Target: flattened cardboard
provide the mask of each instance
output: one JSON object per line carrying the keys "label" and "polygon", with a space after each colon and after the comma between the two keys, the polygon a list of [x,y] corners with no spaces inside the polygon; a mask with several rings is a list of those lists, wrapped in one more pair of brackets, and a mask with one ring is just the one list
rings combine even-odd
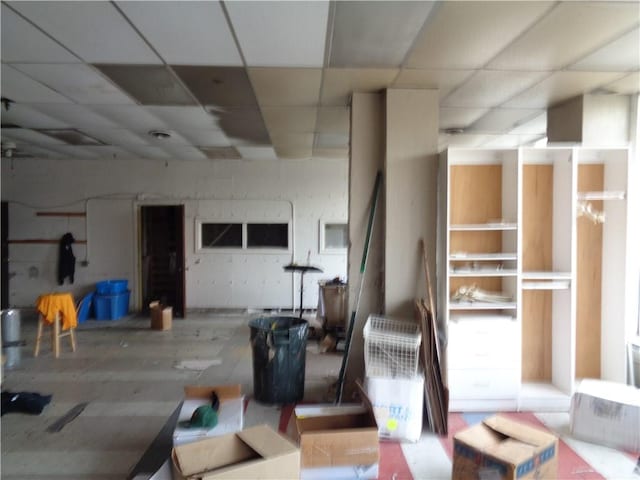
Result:
{"label": "flattened cardboard", "polygon": [[211,438],[176,447],[171,451],[175,478],[180,479],[224,480],[231,479],[257,479],[264,480],[297,479],[300,473],[300,456],[298,448],[287,439],[266,425],[260,425],[239,432]]}
{"label": "flattened cardboard", "polygon": [[555,479],[557,475],[558,440],[554,435],[497,415],[486,419],[481,423],[464,430],[455,435],[454,440],[453,478],[457,480],[476,480],[483,477],[508,480],[523,479]]}
{"label": "flattened cardboard", "polygon": [[572,435],[578,439],[631,452],[640,452],[640,389],[624,384],[592,379],[586,379],[581,381],[572,397],[570,412],[570,430]]}
{"label": "flattened cardboard", "polygon": [[[243,427],[244,415],[244,404],[240,385],[223,385],[221,386],[188,386],[184,388],[185,396],[173,434],[173,443],[174,447],[206,438],[240,431]],[[220,404],[217,424],[213,429],[199,428],[184,428],[180,422],[189,420],[196,409],[200,406],[210,403],[213,391],[217,394]]]}

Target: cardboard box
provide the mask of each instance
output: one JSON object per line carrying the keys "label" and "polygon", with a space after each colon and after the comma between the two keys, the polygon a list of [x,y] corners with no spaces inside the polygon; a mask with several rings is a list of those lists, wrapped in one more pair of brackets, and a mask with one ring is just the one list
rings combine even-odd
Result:
{"label": "cardboard box", "polygon": [[422,432],[422,421],[424,390],[424,378],[421,374],[412,378],[366,377],[366,387],[367,395],[371,401],[379,429],[379,438],[387,440],[404,440],[415,442],[419,440]]}
{"label": "cardboard box", "polygon": [[281,480],[298,479],[300,474],[300,453],[297,447],[286,438],[265,425],[260,425],[239,432],[211,438],[176,447],[172,451],[172,460],[175,479],[200,479],[204,480],[223,479],[244,479]]}
{"label": "cardboard box", "polygon": [[162,306],[159,301],[154,301],[149,304],[150,309],[151,321],[151,328],[155,330],[171,330],[172,324],[172,307],[168,306]]}
{"label": "cardboard box", "polygon": [[[209,437],[219,436],[230,433],[241,431],[243,427],[244,403],[240,385],[227,385],[223,386],[184,386],[185,395],[176,426],[173,433],[173,447],[197,441]],[[185,428],[180,426],[180,422],[189,420],[198,406],[210,404],[212,392],[216,393],[220,402],[220,407],[218,413],[218,423],[213,429]]]}
{"label": "cardboard box", "polygon": [[457,433],[454,437],[453,470],[452,478],[459,480],[496,479],[510,480],[521,479],[555,479],[557,475],[558,451],[558,439],[552,434],[514,421],[496,414],[486,419],[481,423]]}
{"label": "cardboard box", "polygon": [[300,447],[301,465],[301,479],[306,480],[316,479],[377,478],[379,457],[378,428],[371,407],[359,405],[303,405],[295,408],[289,423],[288,432]]}
{"label": "cardboard box", "polygon": [[640,389],[623,384],[599,380],[587,379],[581,381],[572,397],[570,411],[570,432],[575,438],[632,452],[640,452]]}

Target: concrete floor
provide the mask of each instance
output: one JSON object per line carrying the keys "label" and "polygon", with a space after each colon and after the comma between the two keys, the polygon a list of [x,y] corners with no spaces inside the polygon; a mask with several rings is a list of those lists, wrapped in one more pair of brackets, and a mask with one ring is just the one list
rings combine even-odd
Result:
{"label": "concrete floor", "polygon": [[[248,320],[261,314],[224,314],[208,312],[189,312],[187,319],[174,319],[172,331],[150,331],[148,318],[129,317],[115,321],[88,321],[79,325],[77,332],[78,350],[72,354],[67,338],[63,339],[60,358],[54,359],[47,341],[38,358],[32,356],[36,327],[35,318],[22,320],[22,336],[27,342],[18,366],[3,371],[2,390],[34,392],[53,395],[52,400],[40,416],[12,413],[1,416],[1,478],[9,480],[57,478],[68,480],[122,480],[160,460],[150,456],[150,444],[160,441],[159,434],[182,401],[184,384],[208,385],[240,383],[244,394],[250,398],[253,391],[253,372]],[[339,353],[321,354],[316,340],[310,339],[307,344],[305,398],[306,402],[325,402],[330,400],[330,387],[337,377],[342,359]],[[274,406],[264,406],[245,416],[245,427],[263,423],[267,417],[277,418],[280,409]],[[46,432],[49,426],[76,406],[88,402],[81,414],[56,433]],[[203,362],[212,365],[202,370],[196,370]]]}

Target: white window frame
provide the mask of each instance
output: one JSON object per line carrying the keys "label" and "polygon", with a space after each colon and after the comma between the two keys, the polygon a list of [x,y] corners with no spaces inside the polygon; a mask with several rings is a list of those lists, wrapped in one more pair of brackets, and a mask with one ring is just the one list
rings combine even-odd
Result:
{"label": "white window frame", "polygon": [[329,219],[319,219],[319,254],[346,254],[348,250],[348,244],[342,247],[327,247],[325,243],[326,238],[325,234],[325,230],[327,225],[338,224],[345,225],[347,232],[347,238],[348,236],[348,221],[341,219],[327,218]]}

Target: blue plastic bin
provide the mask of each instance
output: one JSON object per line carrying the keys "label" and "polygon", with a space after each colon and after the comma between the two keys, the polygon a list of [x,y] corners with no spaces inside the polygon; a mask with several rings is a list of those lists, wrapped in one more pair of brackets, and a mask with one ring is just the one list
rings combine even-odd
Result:
{"label": "blue plastic bin", "polygon": [[94,295],[93,302],[95,317],[98,320],[116,320],[128,314],[130,291],[128,290],[124,292],[112,295]]}
{"label": "blue plastic bin", "polygon": [[125,293],[127,290],[128,284],[128,280],[124,279],[115,279],[111,280],[108,280],[97,282],[96,287],[96,293],[100,295],[111,295]]}
{"label": "blue plastic bin", "polygon": [[88,319],[91,310],[94,294],[94,292],[91,292],[85,296],[81,301],[78,308],[78,312],[77,316],[78,322],[82,323]]}

